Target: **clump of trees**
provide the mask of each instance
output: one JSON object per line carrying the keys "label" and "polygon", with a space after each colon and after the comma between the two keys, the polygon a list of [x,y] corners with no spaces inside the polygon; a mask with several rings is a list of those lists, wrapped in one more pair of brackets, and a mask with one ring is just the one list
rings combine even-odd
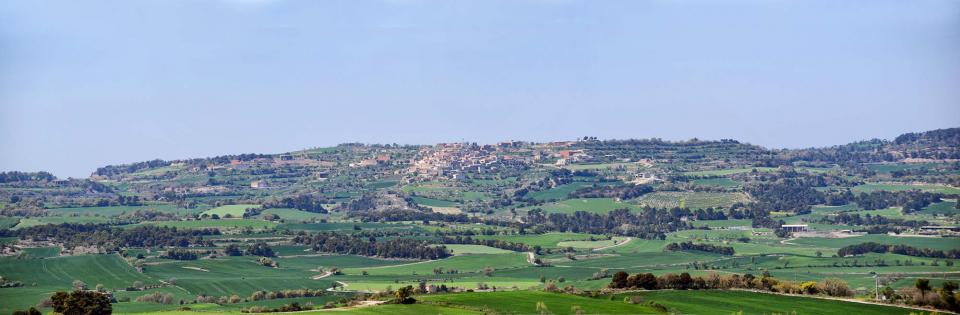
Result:
{"label": "clump of trees", "polygon": [[853,292],[844,280],[829,278],[819,283],[812,281],[800,283],[777,279],[767,276],[757,277],[751,274],[740,275],[736,274],[722,276],[715,273],[710,274],[705,277],[698,276],[694,277],[685,272],[680,274],[667,273],[658,277],[650,273],[640,273],[632,275],[622,271],[614,274],[607,288],[614,289],[633,289],[656,290],[667,289],[684,290],[719,289],[747,289],[796,294],[823,294],[842,297],[852,296]]}
{"label": "clump of trees", "polygon": [[307,311],[315,309],[311,303],[305,303],[304,305],[300,305],[299,302],[292,302],[292,303],[283,305],[279,307],[274,308],[270,308],[262,306],[253,306],[249,308],[242,310],[245,313],[258,313],[281,312],[288,312]]}
{"label": "clump of trees", "polygon": [[57,292],[51,297],[52,307],[56,313],[68,315],[83,314],[108,314],[112,313],[112,306],[107,295],[102,293],[91,291],[84,291],[78,290],[70,293],[62,292]]}
{"label": "clump of trees", "polygon": [[27,181],[42,181],[47,182],[55,180],[57,178],[49,172],[42,171],[38,172],[29,172],[11,171],[9,172],[0,172],[0,183],[22,182]]}
{"label": "clump of trees", "polygon": [[310,235],[302,232],[293,238],[294,243],[312,246],[314,251],[329,253],[396,258],[431,259],[447,258],[451,255],[447,247],[431,245],[430,241],[407,238],[399,238],[380,241],[370,238],[362,238],[357,236],[330,232],[323,232]]}
{"label": "clump of trees", "polygon": [[956,249],[946,251],[928,248],[919,248],[906,245],[893,245],[881,244],[873,242],[868,242],[859,244],[846,246],[839,249],[837,255],[841,257],[847,256],[862,255],[868,253],[891,253],[917,257],[942,258],[956,259],[960,257],[960,250]]}
{"label": "clump of trees", "polygon": [[903,208],[904,212],[914,212],[919,211],[933,203],[941,201],[941,194],[935,193],[925,192],[917,190],[901,191],[896,192],[886,191],[875,191],[868,193],[862,193],[857,196],[854,201],[861,207],[867,210],[883,209],[898,206]]}
{"label": "clump of trees", "polygon": [[546,214],[542,209],[536,208],[528,212],[525,222],[534,226],[538,232],[554,231],[583,233],[604,234],[612,233],[619,235],[632,236],[645,239],[664,239],[666,233],[689,228],[689,225],[681,219],[690,214],[689,210],[679,208],[669,209],[647,208],[636,214],[627,209],[617,209],[605,214],[600,214],[583,211],[577,211],[572,214],[554,213]]}
{"label": "clump of trees", "polygon": [[262,204],[262,209],[277,208],[292,208],[315,213],[325,213],[329,212],[322,206],[329,201],[324,197],[311,194],[299,194],[294,196],[288,196],[278,199],[270,199]]}
{"label": "clump of trees", "polygon": [[184,249],[170,249],[165,252],[160,258],[172,259],[177,260],[194,260],[198,259],[197,253],[193,251]]}
{"label": "clump of trees", "polygon": [[271,247],[265,242],[257,242],[250,246],[245,252],[246,255],[249,255],[265,257],[275,257],[275,254]]}
{"label": "clump of trees", "polygon": [[163,294],[165,293],[155,292],[154,293],[141,296],[136,298],[136,302],[148,302],[162,304],[173,304],[173,295],[169,293]]}
{"label": "clump of trees", "polygon": [[698,244],[688,241],[687,242],[673,243],[668,244],[664,249],[666,251],[699,251],[706,252],[715,253],[723,255],[734,255],[734,248],[729,246],[723,246],[708,244]]}
{"label": "clump of trees", "polygon": [[928,306],[952,311],[956,312],[960,311],[960,292],[958,292],[958,284],[953,281],[944,281],[939,288],[934,288],[931,284],[929,279],[925,278],[920,278],[915,281],[914,287],[910,287],[897,290],[889,287],[882,288],[880,293],[885,297],[887,301],[894,303],[901,303],[919,306]]}
{"label": "clump of trees", "polygon": [[769,182],[760,182],[754,183],[745,187],[746,192],[756,201],[753,207],[764,209],[774,209],[802,214],[810,213],[811,209],[811,205],[821,204],[825,202],[824,194],[816,190],[801,180],[796,178],[783,178],[778,180]]}
{"label": "clump of trees", "polygon": [[633,199],[654,191],[653,187],[646,185],[623,185],[615,186],[611,185],[584,187],[576,190],[568,194],[568,198],[606,198]]}
{"label": "clump of trees", "polygon": [[174,227],[167,227],[148,225],[129,228],[118,228],[103,224],[85,224],[64,223],[56,225],[52,224],[34,226],[16,230],[4,230],[0,231],[1,236],[18,236],[21,240],[42,241],[51,241],[63,244],[66,248],[73,248],[79,246],[96,246],[105,248],[109,250],[117,250],[121,247],[187,247],[191,245],[213,246],[212,241],[204,240],[202,236],[213,235],[219,235],[220,231],[216,229],[178,229]]}

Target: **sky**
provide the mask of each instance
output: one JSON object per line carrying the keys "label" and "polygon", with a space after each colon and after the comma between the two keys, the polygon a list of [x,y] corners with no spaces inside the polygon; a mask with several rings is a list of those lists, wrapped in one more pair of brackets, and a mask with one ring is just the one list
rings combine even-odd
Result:
{"label": "sky", "polygon": [[601,138],[734,139],[773,148],[825,146],[875,138],[890,139],[902,133],[960,126],[960,1],[784,1],[648,1],[546,0],[480,1],[354,0],[332,1],[284,0],[0,0],[0,170],[49,171],[60,177],[86,177],[99,166],[155,159],[176,159],[245,153],[276,153],[348,142],[418,144],[465,141],[487,143],[509,140],[548,141],[593,136]]}

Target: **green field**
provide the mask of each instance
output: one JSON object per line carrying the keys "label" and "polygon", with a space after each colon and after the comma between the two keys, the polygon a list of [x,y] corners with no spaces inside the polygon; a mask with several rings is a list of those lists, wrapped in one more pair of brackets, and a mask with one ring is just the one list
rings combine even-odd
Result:
{"label": "green field", "polygon": [[150,210],[162,212],[182,214],[199,212],[199,210],[179,208],[171,204],[159,204],[155,205],[131,206],[86,207],[58,208],[48,209],[48,212],[60,215],[76,214],[83,215],[117,216],[127,213],[138,211],[146,211]]}
{"label": "green field", "polygon": [[744,168],[722,169],[715,170],[697,171],[684,172],[683,175],[693,177],[703,177],[722,176],[726,176],[736,174],[752,172],[754,170],[761,172],[772,172],[777,170],[777,168],[767,167],[755,167],[753,168]]}
{"label": "green field", "polygon": [[541,303],[553,314],[576,314],[575,307],[579,307],[585,314],[660,314],[656,310],[648,306],[625,303],[621,300],[617,301],[564,294],[535,291],[513,291],[509,292],[457,293],[433,295],[426,295],[417,297],[421,302],[426,304],[447,305],[457,307],[467,307],[477,310],[487,310],[501,314],[538,314],[537,304]]}
{"label": "green field", "polygon": [[203,212],[202,214],[213,215],[215,214],[222,218],[229,214],[230,215],[235,218],[242,218],[244,213],[246,209],[251,208],[259,208],[261,205],[249,204],[240,204],[236,205],[225,205],[214,208]]}
{"label": "green field", "polygon": [[572,171],[581,170],[602,170],[619,168],[621,167],[631,169],[636,169],[642,167],[640,164],[629,162],[622,162],[618,163],[611,163],[589,164],[570,164],[561,167]]}
{"label": "green field", "polygon": [[20,219],[21,218],[11,217],[0,217],[0,229],[7,229],[11,228],[15,226],[19,223]]}
{"label": "green field", "polygon": [[[867,168],[876,172],[881,173],[891,173],[895,171],[899,171],[923,169],[934,169],[940,167],[948,167],[951,165],[948,163],[887,163],[885,164],[872,164],[866,165]],[[949,173],[957,174],[956,169]]]}
{"label": "green field", "polygon": [[693,209],[701,209],[709,207],[728,207],[738,202],[746,202],[750,199],[743,193],[728,193],[706,192],[654,192],[643,196],[636,201],[641,204],[659,208],[685,207]]}
{"label": "green field", "polygon": [[20,280],[26,285],[22,287],[0,289],[0,309],[0,313],[10,313],[16,309],[25,309],[58,290],[70,290],[73,280],[80,280],[88,284],[91,288],[97,284],[101,284],[110,289],[120,289],[129,286],[135,281],[140,281],[146,284],[156,284],[157,280],[138,272],[117,255],[90,255],[86,256],[69,256],[40,259],[18,259],[11,257],[0,257],[0,275],[11,280]]}
{"label": "green field", "polygon": [[478,239],[491,239],[522,243],[532,246],[540,246],[545,248],[552,247],[558,247],[558,243],[565,241],[588,240],[590,239],[592,235],[580,233],[555,233],[519,235],[480,235],[475,237]]}
{"label": "green field", "polygon": [[456,207],[460,205],[455,202],[451,201],[435,199],[423,197],[416,196],[411,198],[418,204],[426,206],[435,207]]}
{"label": "green field", "polygon": [[258,229],[276,227],[278,223],[270,221],[251,219],[220,219],[216,220],[210,219],[205,219],[201,220],[173,221],[152,221],[139,223],[144,224],[182,228],[243,228],[248,227]]}
{"label": "green field", "polygon": [[395,223],[356,222],[329,222],[327,223],[289,223],[280,225],[280,228],[298,231],[318,232],[321,231],[338,231],[343,232],[354,231],[358,229],[362,230],[369,229],[411,230],[421,229],[420,227],[411,224]]}
{"label": "green field", "polygon": [[344,273],[350,275],[359,275],[365,270],[371,275],[431,275],[434,268],[441,267],[445,269],[456,269],[463,273],[476,272],[487,267],[491,267],[496,269],[515,268],[529,266],[524,253],[515,253],[514,252],[501,254],[476,254],[460,256],[456,256],[444,259],[393,266],[389,266],[372,268],[359,268],[345,267]]}
{"label": "green field", "polygon": [[[873,305],[808,297],[786,296],[762,293],[739,291],[726,291],[708,290],[706,291],[658,291],[640,292],[636,294],[642,297],[646,301],[654,301],[665,306],[670,310],[685,314],[735,314],[741,311],[745,314],[820,314],[824,315],[875,314],[909,314],[911,310],[897,307]],[[623,294],[615,296],[619,298],[634,294]]]}
{"label": "green field", "polygon": [[[481,312],[464,309],[447,307],[436,305],[415,304],[405,305],[389,304],[358,308],[346,309],[337,309],[332,311],[335,314],[366,315],[378,315],[382,314],[401,315],[418,315],[435,314],[458,315],[465,315],[484,314]],[[146,315],[189,315],[206,314],[229,315],[239,315],[250,314],[237,311],[221,311],[214,309],[201,309],[194,311],[169,311],[142,313]],[[310,315],[319,314],[330,314],[331,310],[315,310],[313,311],[297,312],[296,314]]]}
{"label": "green field", "polygon": [[535,208],[542,208],[545,212],[568,213],[572,213],[578,211],[583,211],[595,213],[606,213],[617,209],[628,208],[634,210],[641,209],[636,205],[621,201],[617,201],[612,198],[583,198],[579,199],[569,199],[561,201],[547,203],[540,206],[535,206],[522,208],[525,212]]}
{"label": "green field", "polygon": [[618,244],[623,245],[624,240],[625,241],[629,239],[625,237],[614,237],[609,240],[585,241],[564,241],[557,244],[558,247],[565,247],[582,248],[593,249],[597,248],[613,246]]}
{"label": "green field", "polygon": [[844,238],[799,238],[790,242],[795,244],[812,246],[820,248],[839,248],[845,246],[858,244],[866,242],[873,242],[893,245],[900,244],[923,248],[933,248],[947,251],[950,250],[960,248],[960,238],[921,237],[901,237],[886,235],[871,234],[863,236]]}
{"label": "green field", "polygon": [[512,251],[481,245],[447,244],[442,245],[447,248],[455,255],[478,254],[497,254],[512,253]]}
{"label": "green field", "polygon": [[855,186],[851,189],[852,192],[857,193],[864,192],[869,193],[875,191],[898,191],[919,190],[928,192],[948,194],[960,194],[960,188],[948,186],[936,185],[918,185],[902,184],[880,183],[866,183],[866,184]]}
{"label": "green field", "polygon": [[696,185],[705,186],[718,187],[729,188],[733,188],[740,187],[741,183],[733,180],[729,178],[708,178],[704,179],[697,179],[690,181]]}
{"label": "green field", "polygon": [[282,208],[270,208],[262,211],[260,215],[257,216],[257,218],[261,218],[266,215],[274,215],[279,216],[279,218],[285,221],[295,221],[293,222],[302,221],[306,221],[311,220],[316,218],[320,218],[325,216],[324,214],[309,212],[296,209]]}
{"label": "green field", "polygon": [[51,224],[74,223],[107,223],[115,220],[109,217],[89,216],[50,216],[46,217],[21,218],[19,222],[13,229],[19,229],[33,226]]}
{"label": "green field", "polygon": [[960,214],[960,209],[956,208],[957,201],[945,201],[941,202],[932,204],[918,212],[919,214],[936,215],[953,215]]}
{"label": "green field", "polygon": [[533,192],[528,195],[528,197],[538,200],[558,200],[567,199],[569,193],[581,188],[593,186],[593,183],[579,182],[575,182],[568,184],[560,185],[546,190]]}

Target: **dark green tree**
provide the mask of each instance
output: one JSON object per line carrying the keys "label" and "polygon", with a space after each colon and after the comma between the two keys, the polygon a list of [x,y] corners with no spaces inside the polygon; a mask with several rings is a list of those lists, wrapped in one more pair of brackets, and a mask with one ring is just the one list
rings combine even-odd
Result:
{"label": "dark green tree", "polygon": [[109,298],[104,294],[98,292],[88,291],[75,291],[68,293],[60,291],[54,294],[51,298],[53,308],[55,312],[65,315],[91,315],[112,314],[112,308]]}

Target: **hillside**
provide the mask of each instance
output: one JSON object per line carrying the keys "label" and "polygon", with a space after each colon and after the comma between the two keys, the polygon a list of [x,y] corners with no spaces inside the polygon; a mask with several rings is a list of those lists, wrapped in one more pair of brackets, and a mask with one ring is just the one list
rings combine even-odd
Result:
{"label": "hillside", "polygon": [[[103,166],[86,179],[59,179],[48,173],[3,172],[0,180],[0,313],[27,309],[54,310],[47,300],[55,291],[99,292],[111,296],[115,313],[231,313],[269,310],[288,311],[338,308],[357,313],[524,313],[539,312],[537,302],[553,313],[599,312],[604,313],[703,313],[712,310],[758,314],[777,312],[828,313],[816,307],[828,304],[831,313],[909,314],[907,309],[822,299],[862,300],[905,306],[957,310],[955,282],[960,281],[960,205],[960,128],[905,134],[891,140],[870,140],[824,148],[773,150],[732,140],[668,142],[660,139],[600,140],[591,137],[561,142],[454,143],[430,145],[349,144],[276,154],[248,154]],[[410,293],[417,304],[379,304],[396,299],[398,291]]]}

